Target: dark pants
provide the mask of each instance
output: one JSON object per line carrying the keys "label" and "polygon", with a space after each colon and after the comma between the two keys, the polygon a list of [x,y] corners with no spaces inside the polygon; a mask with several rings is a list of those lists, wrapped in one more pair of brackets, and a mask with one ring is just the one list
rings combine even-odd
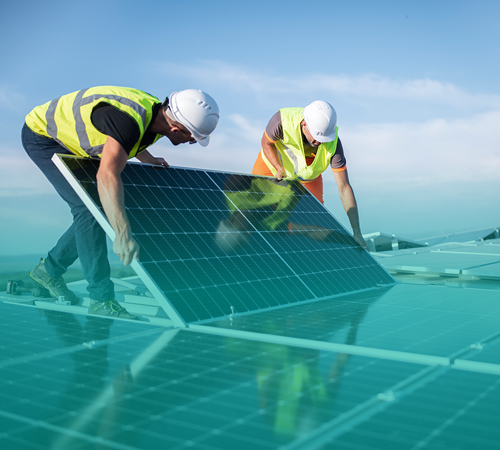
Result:
{"label": "dark pants", "polygon": [[110,279],[110,268],[107,256],[106,236],[103,230],[59,170],[50,159],[55,153],[72,154],[52,139],[36,134],[25,124],[22,130],[22,143],[28,155],[44,174],[70,208],[73,218],[73,223],[59,240],[54,248],[49,252],[45,262],[45,268],[51,277],[57,278],[63,275],[69,266],[79,257],[85,278],[89,283],[87,289],[91,299],[102,301],[114,299],[114,286]]}

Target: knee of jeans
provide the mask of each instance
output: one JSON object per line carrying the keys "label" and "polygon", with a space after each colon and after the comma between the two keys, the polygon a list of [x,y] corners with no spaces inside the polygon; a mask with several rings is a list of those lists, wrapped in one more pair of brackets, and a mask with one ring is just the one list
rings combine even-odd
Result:
{"label": "knee of jeans", "polygon": [[81,212],[73,217],[73,226],[76,234],[80,236],[86,236],[86,239],[92,239],[95,244],[95,238],[102,244],[101,240],[105,238],[106,234],[104,230],[99,223],[89,211],[85,212]]}

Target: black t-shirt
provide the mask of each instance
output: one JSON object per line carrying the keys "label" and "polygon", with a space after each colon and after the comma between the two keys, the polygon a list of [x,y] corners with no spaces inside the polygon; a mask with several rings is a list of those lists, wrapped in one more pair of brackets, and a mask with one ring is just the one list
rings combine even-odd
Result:
{"label": "black t-shirt", "polygon": [[[93,110],[91,114],[91,121],[95,128],[100,132],[115,139],[125,150],[129,154],[141,136],[139,126],[134,119],[126,113],[107,103],[99,103]],[[152,144],[158,134],[150,132],[148,127],[140,143],[140,147],[144,146],[146,147]],[[153,110],[153,116],[150,125],[154,121],[162,106],[160,103],[154,105]]]}

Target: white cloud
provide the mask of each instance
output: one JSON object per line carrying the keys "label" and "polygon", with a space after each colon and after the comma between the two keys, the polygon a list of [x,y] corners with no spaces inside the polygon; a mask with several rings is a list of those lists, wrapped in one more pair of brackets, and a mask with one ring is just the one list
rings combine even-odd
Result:
{"label": "white cloud", "polygon": [[236,134],[240,139],[244,141],[246,140],[252,142],[259,142],[262,137],[264,128],[266,124],[264,122],[260,122],[252,121],[240,114],[233,114],[229,116],[229,120],[236,126]]}
{"label": "white cloud", "polygon": [[[36,194],[52,194],[56,191],[48,181],[43,174],[31,160],[26,156],[0,156],[0,197],[15,197],[30,196]],[[19,149],[11,150],[10,154],[19,153]],[[1,153],[9,153],[4,151]]]}
{"label": "white cloud", "polygon": [[268,73],[262,71],[256,72],[244,67],[240,67],[217,61],[206,61],[197,65],[179,65],[168,63],[160,65],[160,70],[205,84],[213,84],[235,92],[256,94],[260,95],[284,93],[294,94],[299,93],[316,93],[361,100],[375,99],[406,100],[459,107],[493,109],[500,109],[500,95],[471,94],[450,83],[426,78],[401,81],[372,74],[365,74],[357,76],[350,76],[343,74],[329,75],[311,72],[306,75],[290,77]]}
{"label": "white cloud", "polygon": [[[496,207],[500,168],[500,111],[494,111],[458,120],[439,119],[422,122],[384,123],[342,127],[340,135],[346,152],[350,178],[360,205],[363,231],[382,231],[411,236],[424,231],[431,234],[439,230],[463,230],[491,226],[499,221]],[[246,173],[250,173],[260,148],[260,138],[264,125],[242,115],[234,115],[213,135],[210,147],[204,148],[197,146],[161,147],[168,161],[176,165]],[[340,202],[333,176],[328,170],[324,175],[326,205],[345,226],[351,229]]]}
{"label": "white cloud", "polygon": [[277,78],[264,76],[253,72],[247,69],[239,67],[218,61],[206,61],[199,64],[185,65],[166,63],[159,64],[159,70],[171,75],[176,75],[182,77],[213,84],[222,85],[233,91],[240,91],[263,92],[276,88],[275,83]]}
{"label": "white cloud", "polygon": [[13,110],[18,111],[16,110],[21,110],[24,106],[24,96],[16,92],[7,86],[0,86],[0,108],[4,109]]}
{"label": "white cloud", "polygon": [[345,127],[340,135],[350,161],[354,163],[363,180],[367,180],[368,184],[376,183],[388,191],[402,188],[409,189],[428,189],[439,184],[470,189],[481,184],[498,182],[498,173],[500,173],[500,127],[500,110],[475,116],[465,120],[447,121],[443,119],[420,123],[374,124],[351,128]]}

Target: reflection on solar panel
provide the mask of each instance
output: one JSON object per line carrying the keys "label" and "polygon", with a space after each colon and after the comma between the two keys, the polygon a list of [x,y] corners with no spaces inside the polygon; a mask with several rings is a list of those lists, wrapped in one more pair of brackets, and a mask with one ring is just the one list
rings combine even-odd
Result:
{"label": "reflection on solar panel", "polygon": [[[173,307],[166,312],[171,316],[178,313],[184,322],[197,322],[225,316],[320,299],[391,284],[395,281],[367,252],[362,250],[328,211],[297,182],[278,182],[269,178],[187,169],[166,168],[130,163],[122,173],[125,196],[125,205],[134,235],[141,247],[141,267]],[[62,156],[56,163],[112,238],[113,234],[102,212],[96,186],[97,160]]]}

